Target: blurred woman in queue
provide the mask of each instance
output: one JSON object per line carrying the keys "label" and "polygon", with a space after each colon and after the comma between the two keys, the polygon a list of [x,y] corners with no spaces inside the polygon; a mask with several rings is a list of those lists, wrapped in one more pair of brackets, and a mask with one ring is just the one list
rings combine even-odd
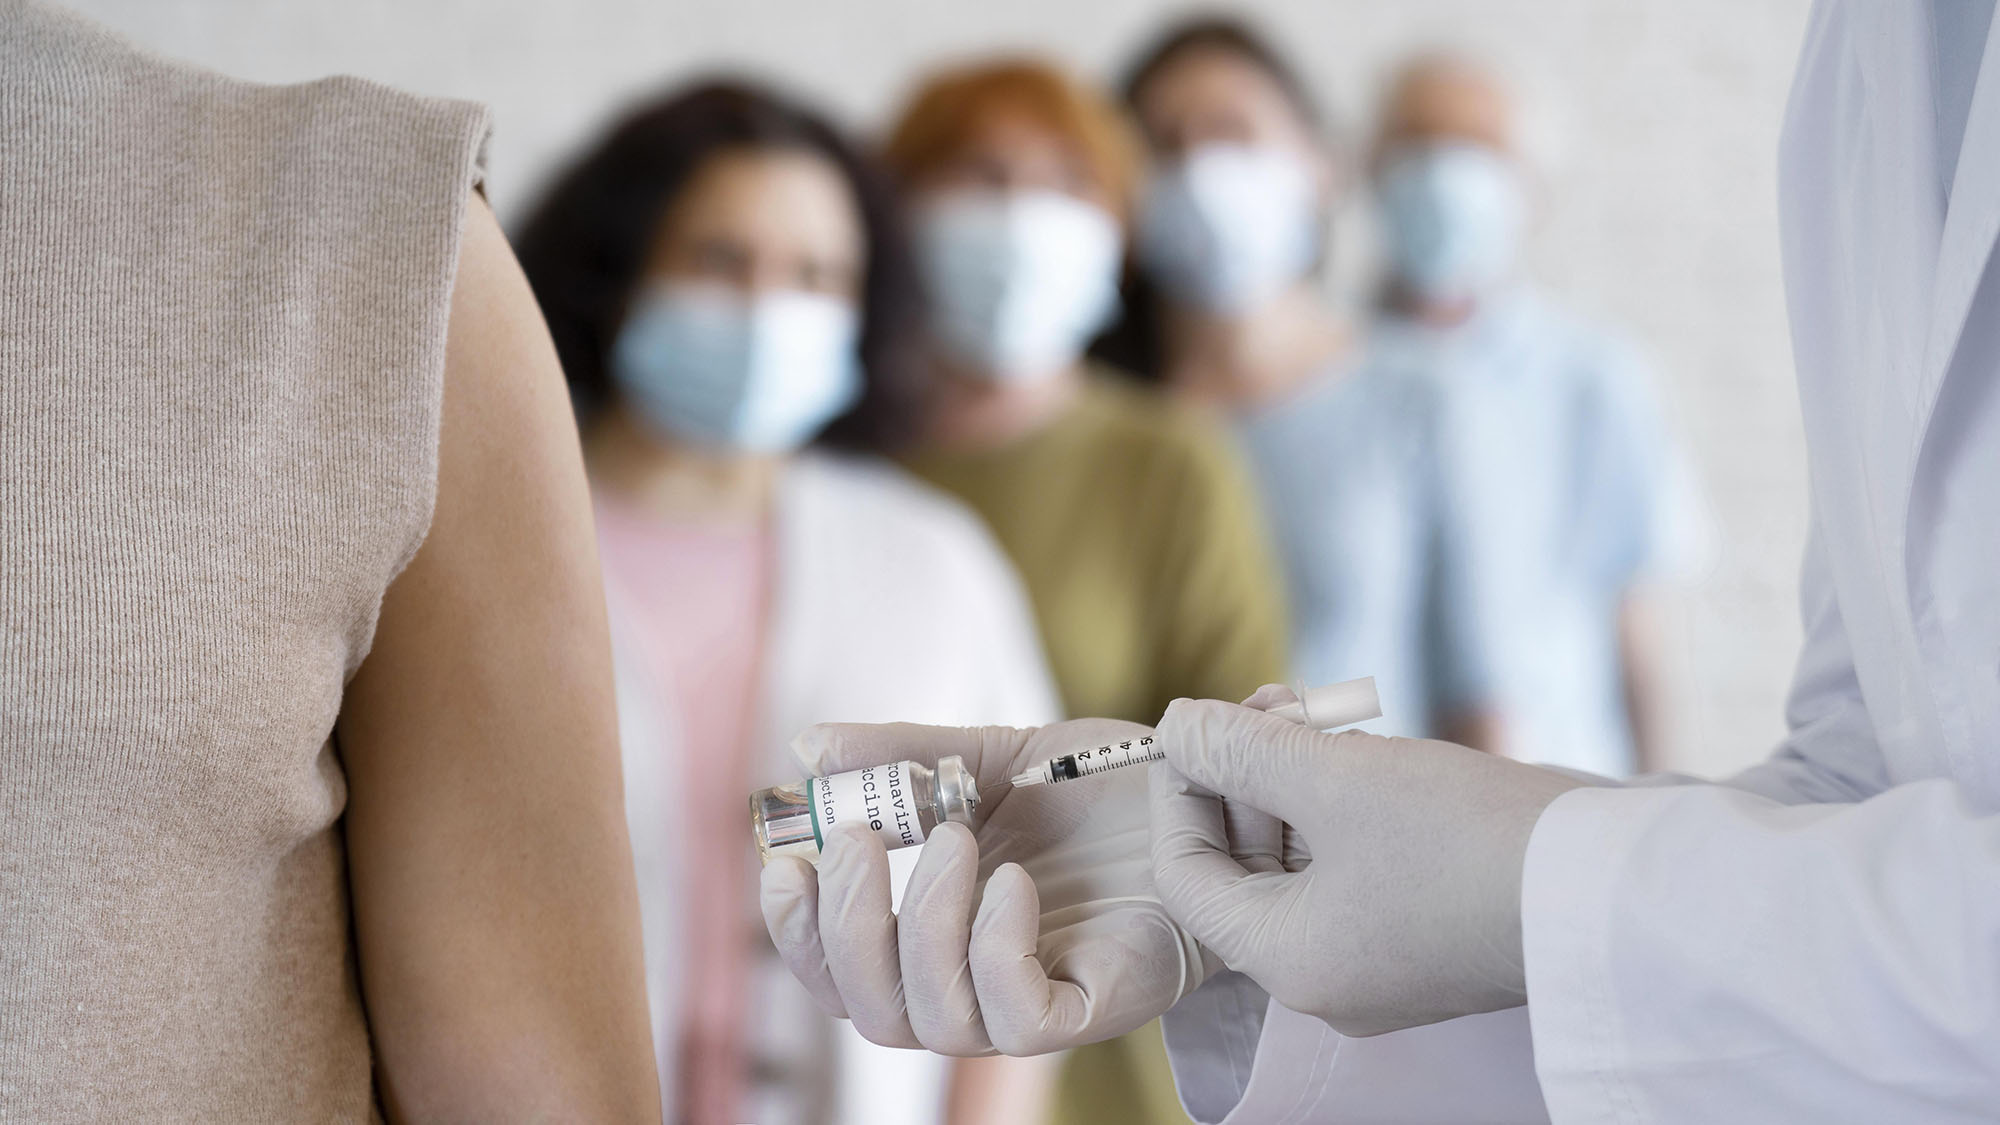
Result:
{"label": "blurred woman in queue", "polygon": [[814,722],[908,720],[1029,725],[1056,717],[1057,704],[1020,582],[982,524],[961,506],[870,454],[895,447],[914,423],[916,284],[883,180],[832,127],[807,110],[754,88],[714,83],[640,107],[614,128],[556,183],[522,231],[519,252],[550,322],[582,424],[617,655],[628,812],[640,886],[650,1004],[665,1104],[684,1122],[938,1121],[948,1067],[955,1066],[953,1122],[1017,1120],[1037,1103],[1034,1060],[951,1060],[875,1047],[814,1010],[772,957],[757,911],[744,794],[798,775],[785,750],[790,734]]}
{"label": "blurred woman in queue", "polygon": [[1313,684],[1372,674],[1383,697],[1384,717],[1370,728],[1404,735],[1449,734],[1476,746],[1489,738],[1474,646],[1462,607],[1465,581],[1441,506],[1436,470],[1435,412],[1426,386],[1369,371],[1344,319],[1330,306],[1317,280],[1342,171],[1321,110],[1300,75],[1253,29],[1229,19],[1200,19],[1169,29],[1132,67],[1122,89],[1150,147],[1155,170],[1142,208],[1136,266],[1127,282],[1127,315],[1098,348],[1187,399],[1217,406],[1229,416],[1256,472],[1290,584],[1294,672]]}
{"label": "blurred woman in queue", "polygon": [[[1253,469],[1288,582],[1292,673],[1314,683],[1374,675],[1386,714],[1369,729],[1411,735],[1448,731],[1476,744],[1484,719],[1453,600],[1461,588],[1439,511],[1431,410],[1421,385],[1374,377],[1364,368],[1350,328],[1321,292],[1317,277],[1343,172],[1320,109],[1299,74],[1254,30],[1227,18],[1201,18],[1168,29],[1132,64],[1121,90],[1148,147],[1152,171],[1138,211],[1138,234],[1124,286],[1124,314],[1093,352],[1163,386],[1176,399],[1215,410],[1230,422]],[[1080,1052],[1061,1082],[1065,1121],[1185,1121],[1171,1093],[1163,1054],[1147,1051],[1110,1064],[1102,1047]]]}
{"label": "blurred woman in queue", "polygon": [[1176,696],[1239,697],[1283,670],[1283,642],[1279,594],[1246,478],[1220,431],[1084,358],[1086,344],[1116,312],[1116,280],[1137,173],[1136,156],[1123,118],[1099,96],[1040,62],[1009,61],[941,74],[919,89],[889,136],[886,158],[909,192],[917,254],[929,304],[927,411],[919,437],[904,460],[915,472],[965,499],[987,519],[1024,576],[1067,712],[1152,722]]}
{"label": "blurred woman in queue", "polygon": [[[1112,104],[1038,61],[1002,61],[939,74],[919,89],[889,136],[886,158],[909,192],[918,257],[930,303],[928,411],[919,442],[905,460],[917,473],[964,498],[985,516],[1023,573],[1067,712],[1153,722],[1176,696],[1237,699],[1283,674],[1285,664],[1280,585],[1248,479],[1223,433],[1181,404],[1168,402],[1084,357],[1085,346],[1117,312],[1117,279],[1141,165],[1128,125]],[[1143,1091],[1166,1112],[1176,1106],[1156,1026],[1093,1049],[1097,1082]],[[1155,1111],[1125,1105],[1089,1120],[1150,1119]],[[1146,1080],[1119,1077],[1133,1066],[1150,1067]]]}

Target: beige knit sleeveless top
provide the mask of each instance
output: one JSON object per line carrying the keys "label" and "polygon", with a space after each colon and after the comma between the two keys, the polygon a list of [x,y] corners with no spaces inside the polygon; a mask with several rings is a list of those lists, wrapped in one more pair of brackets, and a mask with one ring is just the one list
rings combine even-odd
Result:
{"label": "beige knit sleeveless top", "polygon": [[416,98],[351,78],[281,88],[246,84],[156,58],[52,7],[0,0],[0,1121],[327,1121],[376,1117],[368,1035],[357,986],[340,824],[347,788],[331,735],[347,681],[368,651],[384,589],[419,547],[432,513],[445,330],[460,228],[487,126],[479,107]]}

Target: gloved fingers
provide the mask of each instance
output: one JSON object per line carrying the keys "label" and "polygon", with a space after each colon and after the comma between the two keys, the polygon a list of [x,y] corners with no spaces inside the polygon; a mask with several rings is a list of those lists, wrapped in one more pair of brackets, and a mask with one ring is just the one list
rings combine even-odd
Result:
{"label": "gloved fingers", "polygon": [[[1283,851],[1289,828],[1276,818],[1242,802],[1224,801],[1225,822],[1232,855],[1249,871],[1284,870]],[[1244,707],[1262,711],[1297,701],[1297,695],[1283,684],[1264,684],[1242,703]]]}
{"label": "gloved fingers", "polygon": [[970,967],[989,1038],[1002,1053],[1017,1056],[1040,1054],[1072,1045],[1090,1015],[1082,991],[1074,982],[1051,980],[1037,957],[1041,920],[1038,890],[1023,868],[1010,862],[996,869],[989,878],[971,931]]}
{"label": "gloved fingers", "polygon": [[1037,886],[1022,868],[1008,863],[991,875],[973,926],[970,963],[986,1030],[995,1048],[1008,1055],[1027,1056],[1082,1045],[1130,1032],[1162,1014],[1205,979],[1203,951],[1149,896],[1095,903],[1090,910],[1066,909],[1043,915]]}
{"label": "gloved fingers", "polygon": [[[1034,1055],[1061,1047],[1039,1034],[1046,1028],[1048,1011],[1058,1000],[1051,996],[1051,983],[1035,955],[1040,927],[1039,893],[1021,865],[1009,862],[996,869],[988,879],[970,933],[969,966],[990,1041],[1005,1055]],[[1073,1007],[1081,997],[1065,996],[1059,1002]]]}
{"label": "gloved fingers", "polygon": [[765,866],[760,877],[760,908],[772,940],[784,964],[824,1012],[845,1019],[848,1012],[829,971],[819,928],[819,878],[811,865],[795,856],[778,856]]}
{"label": "gloved fingers", "polygon": [[974,895],[978,877],[979,850],[971,831],[962,825],[949,822],[939,825],[928,840],[907,885],[897,923],[905,1006],[912,1031],[925,1048],[943,1055],[966,1056],[990,1055],[994,1050],[981,1021],[981,1013],[968,962]]}
{"label": "gloved fingers", "polygon": [[1180,774],[1218,795],[1254,806],[1291,824],[1309,824],[1320,811],[1318,793],[1335,767],[1330,749],[1333,739],[1263,712],[1215,701],[1179,699],[1170,704],[1156,732],[1166,759]]}
{"label": "gloved fingers", "polygon": [[1283,828],[1282,869],[1288,872],[1299,872],[1310,866],[1313,858],[1309,843],[1303,833],[1287,823]]}
{"label": "gloved fingers", "polygon": [[1243,701],[1242,706],[1261,711],[1268,711],[1276,707],[1297,702],[1299,696],[1289,687],[1282,684],[1266,684],[1261,686],[1249,697]]}
{"label": "gloved fingers", "polygon": [[919,1047],[905,1011],[895,915],[891,908],[890,873],[884,844],[863,826],[837,828],[828,838],[819,868],[819,929],[829,973],[854,1028],[868,1040],[885,1046]]}
{"label": "gloved fingers", "polygon": [[790,750],[809,776],[822,776],[905,759],[932,766],[947,756],[960,756],[981,787],[992,786],[1012,775],[1015,760],[1033,730],[1004,727],[945,727],[903,723],[881,724],[831,723],[809,727],[794,738]]}
{"label": "gloved fingers", "polygon": [[1270,814],[1242,802],[1223,799],[1222,804],[1228,851],[1246,870],[1254,872],[1286,871],[1284,860],[1287,826]]}
{"label": "gloved fingers", "polygon": [[1150,779],[1153,868],[1156,890],[1171,917],[1231,967],[1258,978],[1272,953],[1259,939],[1268,932],[1267,920],[1285,901],[1301,876],[1279,872],[1250,872],[1229,855],[1223,802],[1166,763],[1155,763]]}
{"label": "gloved fingers", "polygon": [[[1243,802],[1224,799],[1224,808],[1231,854],[1250,872],[1297,871],[1310,863],[1311,856],[1302,834],[1290,825]],[[1297,693],[1289,685],[1272,683],[1261,686],[1241,705],[1254,710],[1267,711],[1299,701]]]}
{"label": "gloved fingers", "polygon": [[[1262,837],[1238,828],[1239,819],[1247,816],[1243,803],[1225,800],[1232,854],[1251,872],[1274,870],[1293,872],[1301,871],[1312,862],[1311,850],[1302,833],[1286,822],[1280,825],[1281,843],[1276,852],[1278,859],[1275,864],[1267,863],[1256,844]],[[1267,712],[1277,707],[1298,702],[1299,697],[1291,686],[1273,683],[1263,685],[1242,703],[1244,707]]]}

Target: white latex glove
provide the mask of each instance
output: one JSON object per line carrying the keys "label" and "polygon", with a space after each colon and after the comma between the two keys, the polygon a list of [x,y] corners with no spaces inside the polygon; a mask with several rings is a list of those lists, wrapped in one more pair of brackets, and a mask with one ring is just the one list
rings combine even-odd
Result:
{"label": "white latex glove", "polygon": [[[772,938],[789,968],[827,1012],[849,1018],[864,1037],[883,1045],[926,1048],[946,1055],[1039,1054],[1124,1034],[1158,1017],[1205,978],[1201,951],[1160,904],[1152,883],[1145,769],[1134,768],[1060,785],[1011,791],[1005,781],[1029,766],[1070,751],[1151,732],[1135,723],[1080,719],[1034,730],[835,724],[811,728],[794,742],[794,751],[812,774],[823,775],[903,759],[929,764],[959,754],[976,777],[982,799],[975,825],[941,824],[931,835],[905,889],[900,915],[891,913],[888,855],[875,835],[855,827],[832,834],[817,869],[795,857],[776,858],[762,871],[761,904]],[[1253,865],[1276,870],[1281,828],[1270,818],[1248,812],[1238,828]]]}
{"label": "white latex glove", "polygon": [[[1167,760],[1151,767],[1154,875],[1163,901],[1175,919],[1231,968],[1244,972],[1285,1006],[1320,1017],[1346,1035],[1368,1035],[1521,1004],[1525,998],[1519,901],[1524,855],[1535,820],[1554,797],[1583,783],[1570,777],[1448,743],[1379,737],[1359,732],[1318,733],[1251,709],[1217,702],[1181,700],[1170,706],[1157,732]],[[1219,795],[1277,816],[1301,836],[1308,853],[1287,848],[1287,871],[1254,871],[1232,859]],[[1252,697],[1251,706],[1266,707],[1291,699],[1289,691],[1272,686]]]}

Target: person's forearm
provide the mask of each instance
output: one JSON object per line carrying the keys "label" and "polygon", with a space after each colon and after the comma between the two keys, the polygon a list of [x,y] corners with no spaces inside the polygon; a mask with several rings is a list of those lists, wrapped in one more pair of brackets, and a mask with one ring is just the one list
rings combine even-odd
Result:
{"label": "person's forearm", "polygon": [[1619,606],[1617,623],[1622,697],[1635,756],[1636,773],[1649,773],[1663,769],[1670,737],[1670,721],[1662,607],[1656,594],[1630,591]]}
{"label": "person's forearm", "polygon": [[1508,754],[1506,724],[1497,710],[1486,708],[1471,709],[1467,708],[1445,714],[1438,722],[1439,738],[1475,749],[1504,756]]}
{"label": "person's forearm", "polygon": [[947,1125],[1009,1125],[1043,1120],[1047,1116],[1060,1054],[1024,1058],[997,1056],[956,1060],[952,1068],[945,1119]]}

